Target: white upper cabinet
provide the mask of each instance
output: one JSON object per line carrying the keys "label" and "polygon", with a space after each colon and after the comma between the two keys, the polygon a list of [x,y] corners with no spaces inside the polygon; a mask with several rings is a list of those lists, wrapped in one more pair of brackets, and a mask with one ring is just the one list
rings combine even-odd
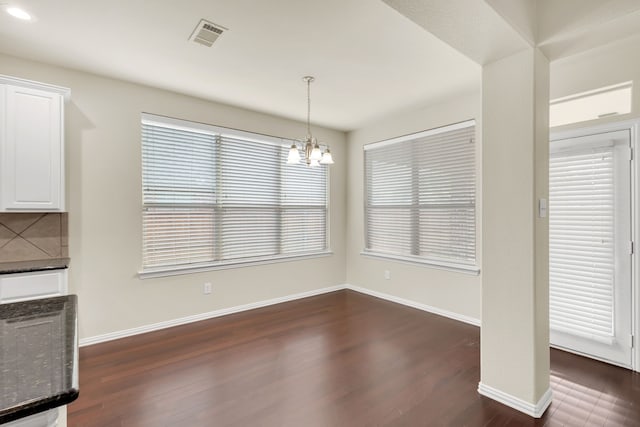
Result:
{"label": "white upper cabinet", "polygon": [[25,211],[65,211],[64,185],[64,95],[68,90],[48,85],[14,79],[0,78],[0,211],[20,212]]}

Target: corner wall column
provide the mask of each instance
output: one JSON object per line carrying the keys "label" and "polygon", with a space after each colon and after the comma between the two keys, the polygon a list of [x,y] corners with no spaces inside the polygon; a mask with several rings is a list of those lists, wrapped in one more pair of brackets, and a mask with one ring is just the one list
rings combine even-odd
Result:
{"label": "corner wall column", "polygon": [[549,62],[538,49],[529,48],[484,66],[482,82],[482,112],[483,158],[482,177],[483,211],[482,228],[483,232],[481,370],[480,393],[535,417],[540,417],[551,402],[549,357],[548,280],[548,217],[539,217],[538,204],[540,199],[548,200],[548,160]]}

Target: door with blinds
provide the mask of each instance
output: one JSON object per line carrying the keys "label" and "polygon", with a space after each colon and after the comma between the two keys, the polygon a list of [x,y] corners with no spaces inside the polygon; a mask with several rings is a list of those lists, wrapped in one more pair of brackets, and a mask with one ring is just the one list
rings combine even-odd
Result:
{"label": "door with blinds", "polygon": [[549,242],[550,340],[552,345],[624,366],[631,366],[631,299],[631,152],[629,131],[625,130],[552,141],[550,145],[549,180]]}

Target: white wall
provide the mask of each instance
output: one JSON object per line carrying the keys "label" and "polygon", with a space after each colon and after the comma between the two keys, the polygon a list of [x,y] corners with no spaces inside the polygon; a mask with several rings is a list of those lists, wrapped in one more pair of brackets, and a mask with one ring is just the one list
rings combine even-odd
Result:
{"label": "white wall", "polygon": [[[475,118],[477,122],[477,151],[480,156],[481,147],[480,128],[481,98],[479,93],[458,97],[446,103],[383,119],[371,125],[348,134],[348,193],[347,226],[348,233],[347,248],[347,283],[405,299],[464,317],[479,320],[481,315],[481,276],[443,270],[430,267],[362,256],[361,252],[364,247],[364,228],[363,145],[369,143]],[[478,203],[477,234],[477,257],[479,267],[482,259],[480,226],[481,222],[480,172],[481,157],[477,158],[478,186],[476,199]],[[391,276],[389,280],[384,279],[384,270],[390,270]]]}
{"label": "white wall", "polygon": [[[305,135],[305,124],[152,88],[6,56],[0,56],[0,74],[8,75],[71,88],[71,100],[66,109],[67,208],[69,212],[69,238],[71,262],[69,273],[70,291],[79,297],[80,338],[86,338],[206,312],[345,283],[345,192],[346,166],[345,133],[314,127],[314,133],[324,141],[330,142],[337,163],[331,167],[330,212],[332,256],[299,261],[214,271],[163,278],[141,280],[136,276],[141,267],[141,175],[140,112],[146,112],[284,137],[299,138]],[[201,291],[203,282],[212,282],[213,295],[204,296]]]}

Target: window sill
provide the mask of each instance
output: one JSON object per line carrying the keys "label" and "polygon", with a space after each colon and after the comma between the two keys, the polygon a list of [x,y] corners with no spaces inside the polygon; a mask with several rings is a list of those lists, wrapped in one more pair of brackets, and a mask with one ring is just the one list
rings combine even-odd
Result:
{"label": "window sill", "polygon": [[446,262],[436,261],[404,256],[399,256],[361,251],[361,255],[369,258],[390,260],[408,264],[417,265],[443,270],[473,275],[480,275],[480,268],[474,265],[470,265]]}
{"label": "window sill", "polygon": [[190,266],[178,266],[162,268],[150,269],[138,272],[138,278],[143,279],[156,278],[209,271],[247,267],[271,264],[285,262],[297,261],[316,258],[325,257],[333,255],[332,251],[320,252],[294,256],[283,256],[253,260],[240,260],[214,264],[202,264]]}

